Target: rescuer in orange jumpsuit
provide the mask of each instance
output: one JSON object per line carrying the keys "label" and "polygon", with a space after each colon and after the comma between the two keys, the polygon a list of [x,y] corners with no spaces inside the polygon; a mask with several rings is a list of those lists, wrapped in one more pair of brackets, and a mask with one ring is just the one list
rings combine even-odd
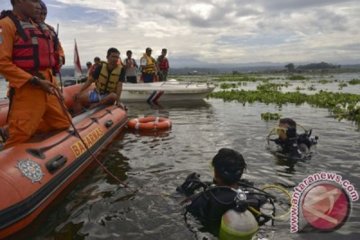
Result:
{"label": "rescuer in orange jumpsuit", "polygon": [[[57,98],[54,94],[54,88],[56,88],[56,80],[52,72],[52,68],[56,65],[54,50],[54,46],[49,29],[33,23],[31,19],[35,19],[40,14],[41,8],[38,0],[10,0],[14,11],[8,11],[2,14],[0,22],[0,72],[9,82],[11,90],[11,103],[8,120],[9,128],[9,137],[5,144],[5,149],[26,141],[37,131],[48,131],[68,128],[70,123]],[[35,32],[36,39],[30,35]],[[40,123],[43,119],[43,122],[40,128]]]}
{"label": "rescuer in orange jumpsuit", "polygon": [[49,29],[51,33],[51,36],[53,40],[54,44],[54,48],[55,52],[54,51],[55,57],[55,67],[53,67],[53,73],[54,75],[60,72],[60,69],[65,62],[65,56],[64,51],[61,44],[59,40],[57,31],[51,26],[46,23],[45,20],[47,16],[47,7],[45,3],[41,0],[40,0],[40,4],[41,10],[40,15],[34,21],[38,24],[45,24]]}

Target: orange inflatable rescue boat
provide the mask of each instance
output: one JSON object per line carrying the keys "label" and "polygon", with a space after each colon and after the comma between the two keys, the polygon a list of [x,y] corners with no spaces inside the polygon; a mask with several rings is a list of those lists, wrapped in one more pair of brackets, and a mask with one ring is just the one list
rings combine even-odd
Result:
{"label": "orange inflatable rescue boat", "polygon": [[[35,136],[28,142],[0,151],[0,239],[3,239],[12,234],[26,227],[78,176],[88,167],[93,160],[91,155],[73,129],[70,129],[55,133],[50,133],[45,136]],[[79,133],[86,144],[93,154],[97,155],[102,149],[110,143],[113,139],[127,124],[127,116],[124,110],[116,106],[103,106],[92,109],[73,118],[73,122]],[[69,108],[72,103],[72,98],[82,85],[74,85],[64,89],[64,95],[66,104]],[[0,105],[0,123],[2,127],[5,124],[8,105],[4,99]]]}

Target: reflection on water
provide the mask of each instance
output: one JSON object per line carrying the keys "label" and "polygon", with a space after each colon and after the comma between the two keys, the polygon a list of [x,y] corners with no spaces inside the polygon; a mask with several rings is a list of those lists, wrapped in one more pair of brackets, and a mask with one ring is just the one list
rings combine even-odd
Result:
{"label": "reflection on water", "polygon": [[[101,157],[109,169],[122,180],[126,180],[131,187],[127,189],[122,188],[99,168],[88,171],[55,205],[38,219],[25,234],[14,239],[29,239],[29,233],[36,239],[205,239],[216,239],[207,233],[200,231],[197,224],[192,220],[185,223],[179,203],[184,198],[175,192],[176,187],[182,183],[188,174],[194,171],[198,172],[203,180],[210,180],[212,175],[210,161],[219,148],[228,147],[236,149],[243,154],[248,164],[245,177],[259,185],[278,182],[291,187],[310,174],[321,171],[332,171],[340,174],[354,184],[359,191],[360,181],[359,174],[360,134],[350,122],[344,121],[339,122],[329,116],[327,109],[312,108],[306,104],[298,106],[285,104],[280,110],[282,115],[293,118],[305,127],[313,129],[313,134],[319,136],[319,142],[311,159],[297,162],[279,160],[266,149],[266,137],[270,129],[275,125],[276,121],[264,122],[259,115],[263,112],[280,111],[276,106],[256,103],[243,105],[235,102],[224,102],[220,100],[209,99],[201,102],[167,103],[162,106],[151,106],[144,104],[129,104],[129,117],[149,115],[166,115],[172,120],[173,126],[171,130],[156,134],[133,132],[126,132],[119,136]],[[316,239],[356,239],[352,236],[360,234],[358,227],[360,211],[360,205],[355,203],[349,221],[335,233],[316,235]],[[309,239],[310,234],[289,234],[289,222],[276,222],[274,227],[266,226],[264,232],[275,233],[277,239]]]}

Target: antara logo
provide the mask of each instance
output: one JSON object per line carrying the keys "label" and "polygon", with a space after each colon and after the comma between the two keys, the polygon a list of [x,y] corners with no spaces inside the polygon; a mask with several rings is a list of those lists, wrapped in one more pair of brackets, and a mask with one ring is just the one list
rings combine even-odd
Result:
{"label": "antara logo", "polygon": [[359,195],[354,186],[349,181],[342,178],[342,176],[331,172],[321,172],[310,175],[306,178],[294,188],[294,192],[292,198],[292,202],[290,228],[291,232],[305,231],[305,229],[315,229],[330,232],[340,228],[347,220],[349,216],[351,207],[351,202],[355,202],[359,199]]}

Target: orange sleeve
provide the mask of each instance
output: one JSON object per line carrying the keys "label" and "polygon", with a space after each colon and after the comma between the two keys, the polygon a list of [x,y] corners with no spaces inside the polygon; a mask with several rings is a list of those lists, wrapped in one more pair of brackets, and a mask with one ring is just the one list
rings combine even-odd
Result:
{"label": "orange sleeve", "polygon": [[21,87],[33,76],[15,65],[12,61],[13,44],[17,36],[16,33],[16,28],[14,24],[10,18],[6,17],[0,21],[0,72],[6,79],[11,87],[17,88]]}

